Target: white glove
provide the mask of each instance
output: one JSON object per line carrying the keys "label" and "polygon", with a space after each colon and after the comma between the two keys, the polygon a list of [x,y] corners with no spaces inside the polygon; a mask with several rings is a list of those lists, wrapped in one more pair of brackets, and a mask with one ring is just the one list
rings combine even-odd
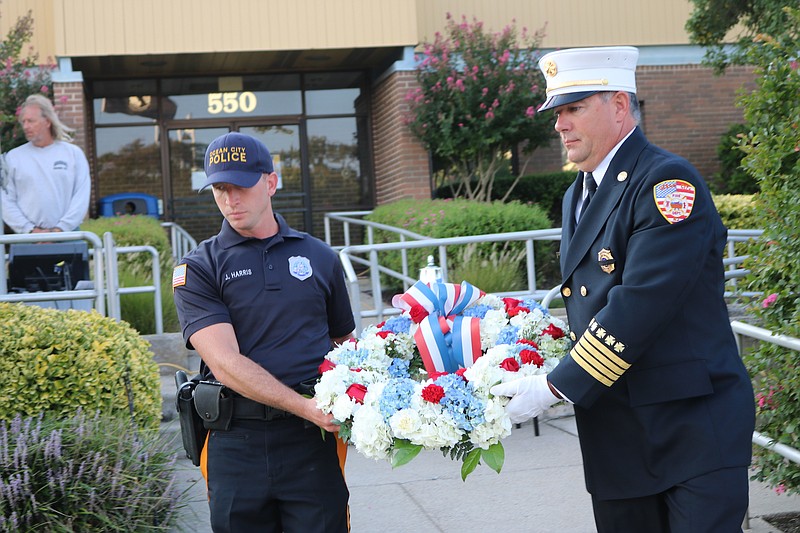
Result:
{"label": "white glove", "polygon": [[512,397],[506,409],[512,423],[517,424],[538,416],[549,407],[561,399],[554,395],[549,386],[546,373],[522,378],[493,386],[490,391],[492,395]]}

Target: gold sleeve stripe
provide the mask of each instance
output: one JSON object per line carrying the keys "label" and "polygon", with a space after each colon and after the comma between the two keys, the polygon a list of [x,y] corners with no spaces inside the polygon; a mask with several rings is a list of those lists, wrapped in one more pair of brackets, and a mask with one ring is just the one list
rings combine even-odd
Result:
{"label": "gold sleeve stripe", "polygon": [[622,359],[601,341],[591,334],[584,334],[580,340],[580,344],[584,343],[591,345],[591,349],[589,346],[585,347],[592,350],[597,355],[599,359],[602,359],[607,366],[613,370],[615,368],[620,370],[616,372],[620,375],[630,367],[630,363],[628,363]]}
{"label": "gold sleeve stripe", "polygon": [[606,360],[597,356],[597,353],[592,350],[586,343],[579,343],[574,349],[579,355],[612,382],[617,380],[623,372],[609,367]]}
{"label": "gold sleeve stripe", "polygon": [[582,357],[578,351],[576,346],[570,353],[571,356],[576,362],[582,368],[595,379],[606,386],[610,387],[615,381],[608,378],[602,373],[593,367],[591,363]]}

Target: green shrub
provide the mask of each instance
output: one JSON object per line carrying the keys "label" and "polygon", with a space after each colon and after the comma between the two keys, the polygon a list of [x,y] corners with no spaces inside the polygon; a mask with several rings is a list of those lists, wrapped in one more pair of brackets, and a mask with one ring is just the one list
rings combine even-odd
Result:
{"label": "green shrub", "polygon": [[[470,201],[461,199],[449,200],[414,200],[410,199],[379,206],[366,219],[408,230],[433,238],[465,236],[551,228],[550,221],[542,209],[536,206],[525,205],[515,202],[505,204]],[[524,242],[505,242],[448,248],[448,282],[462,281],[451,276],[470,260],[478,262],[473,264],[497,265],[498,261],[512,265],[520,272],[525,272]],[[430,248],[408,249],[409,276],[416,279],[420,268],[426,266],[428,254],[438,258],[438,249]],[[544,266],[549,256],[554,256],[552,242],[538,242],[535,248],[537,256],[537,274],[546,275]],[[380,264],[401,272],[401,252],[385,252],[379,259]],[[375,231],[375,242],[396,242],[397,236],[383,231]],[[387,288],[394,290],[401,288],[401,283],[393,279],[385,282]]]}
{"label": "green shrub", "polygon": [[728,229],[760,229],[761,224],[755,208],[754,199],[754,195],[714,195],[713,200],[723,222]]}
{"label": "green shrub", "polygon": [[157,428],[161,418],[161,399],[159,371],[146,342],[128,325],[100,315],[96,311],[88,312],[73,310],[61,311],[20,304],[0,303],[0,391],[0,420],[12,420],[16,415],[31,416],[44,412],[60,417],[71,416],[78,409],[129,418],[133,416],[141,427]]}
{"label": "green shrub", "polygon": [[[531,204],[539,206],[548,216],[555,228],[561,226],[562,208],[562,199],[568,187],[576,178],[576,172],[558,172],[526,175],[521,177],[508,196],[507,201],[516,201],[523,204]],[[502,200],[514,182],[515,177],[508,175],[498,175],[495,179],[492,192],[492,200]],[[453,197],[451,188],[447,185],[436,190],[435,194],[436,198],[447,199]]]}
{"label": "green shrub", "polygon": [[[159,221],[152,217],[143,215],[125,215],[117,217],[103,217],[86,221],[81,224],[81,230],[93,232],[101,237],[105,232],[111,232],[118,247],[127,246],[153,246],[158,251],[160,265],[163,328],[165,332],[180,331],[172,295],[171,277],[174,264],[171,255],[171,244]],[[122,319],[130,323],[133,328],[143,334],[155,334],[154,297],[152,293],[121,295],[120,300]],[[152,284],[151,255],[145,252],[131,254],[121,254],[118,258],[118,267],[120,287],[131,287]]]}
{"label": "green shrub", "polygon": [[719,171],[713,175],[709,181],[710,189],[715,193],[740,195],[757,193],[759,189],[757,181],[740,166],[745,154],[739,145],[742,138],[749,132],[749,128],[743,124],[733,124],[723,135],[716,151],[720,165]]}
{"label": "green shrub", "polygon": [[0,422],[0,532],[56,531],[68,532],[109,531],[168,531],[178,524],[177,509],[182,506],[185,495],[175,485],[175,447],[155,431],[143,431],[131,426],[130,422],[112,417],[95,416],[91,419],[81,411],[64,420],[54,416],[20,417]]}

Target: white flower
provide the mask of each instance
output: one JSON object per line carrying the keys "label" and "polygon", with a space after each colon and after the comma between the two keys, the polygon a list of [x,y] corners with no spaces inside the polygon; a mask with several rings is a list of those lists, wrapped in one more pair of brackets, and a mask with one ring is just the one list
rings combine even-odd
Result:
{"label": "white flower", "polygon": [[395,436],[399,438],[411,440],[419,430],[422,423],[418,412],[412,409],[401,409],[392,415],[389,421],[389,424]]}
{"label": "white flower", "polygon": [[375,459],[387,459],[393,442],[393,438],[390,432],[390,428],[384,423],[382,415],[370,405],[365,404],[354,414],[352,427],[351,438],[357,450],[367,457]]}
{"label": "white flower", "polygon": [[332,407],[331,413],[336,421],[344,421],[348,419],[352,416],[357,405],[356,401],[345,394],[343,394],[336,399]]}
{"label": "white flower", "polygon": [[487,311],[480,323],[480,333],[482,350],[486,350],[494,346],[501,331],[508,323],[508,319],[503,309],[492,309]]}

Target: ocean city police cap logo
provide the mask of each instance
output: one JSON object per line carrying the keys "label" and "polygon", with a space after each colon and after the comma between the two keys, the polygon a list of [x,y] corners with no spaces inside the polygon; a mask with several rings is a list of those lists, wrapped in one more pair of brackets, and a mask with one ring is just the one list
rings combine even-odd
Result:
{"label": "ocean city police cap logo", "polygon": [[553,60],[549,60],[545,62],[543,69],[546,77],[553,77],[557,75],[558,69],[556,64]]}
{"label": "ocean city police cap logo", "polygon": [[610,275],[615,269],[615,260],[610,250],[603,247],[598,253],[598,263],[602,271]]}
{"label": "ocean city police cap logo", "polygon": [[308,258],[300,256],[293,256],[289,258],[289,270],[291,275],[301,281],[305,280],[312,276],[313,272],[310,261]]}
{"label": "ocean city police cap logo", "polygon": [[686,181],[677,179],[673,179],[660,182],[654,186],[653,191],[655,202],[659,211],[666,220],[671,224],[682,221],[689,217],[692,211],[695,198],[696,189],[692,184]]}

